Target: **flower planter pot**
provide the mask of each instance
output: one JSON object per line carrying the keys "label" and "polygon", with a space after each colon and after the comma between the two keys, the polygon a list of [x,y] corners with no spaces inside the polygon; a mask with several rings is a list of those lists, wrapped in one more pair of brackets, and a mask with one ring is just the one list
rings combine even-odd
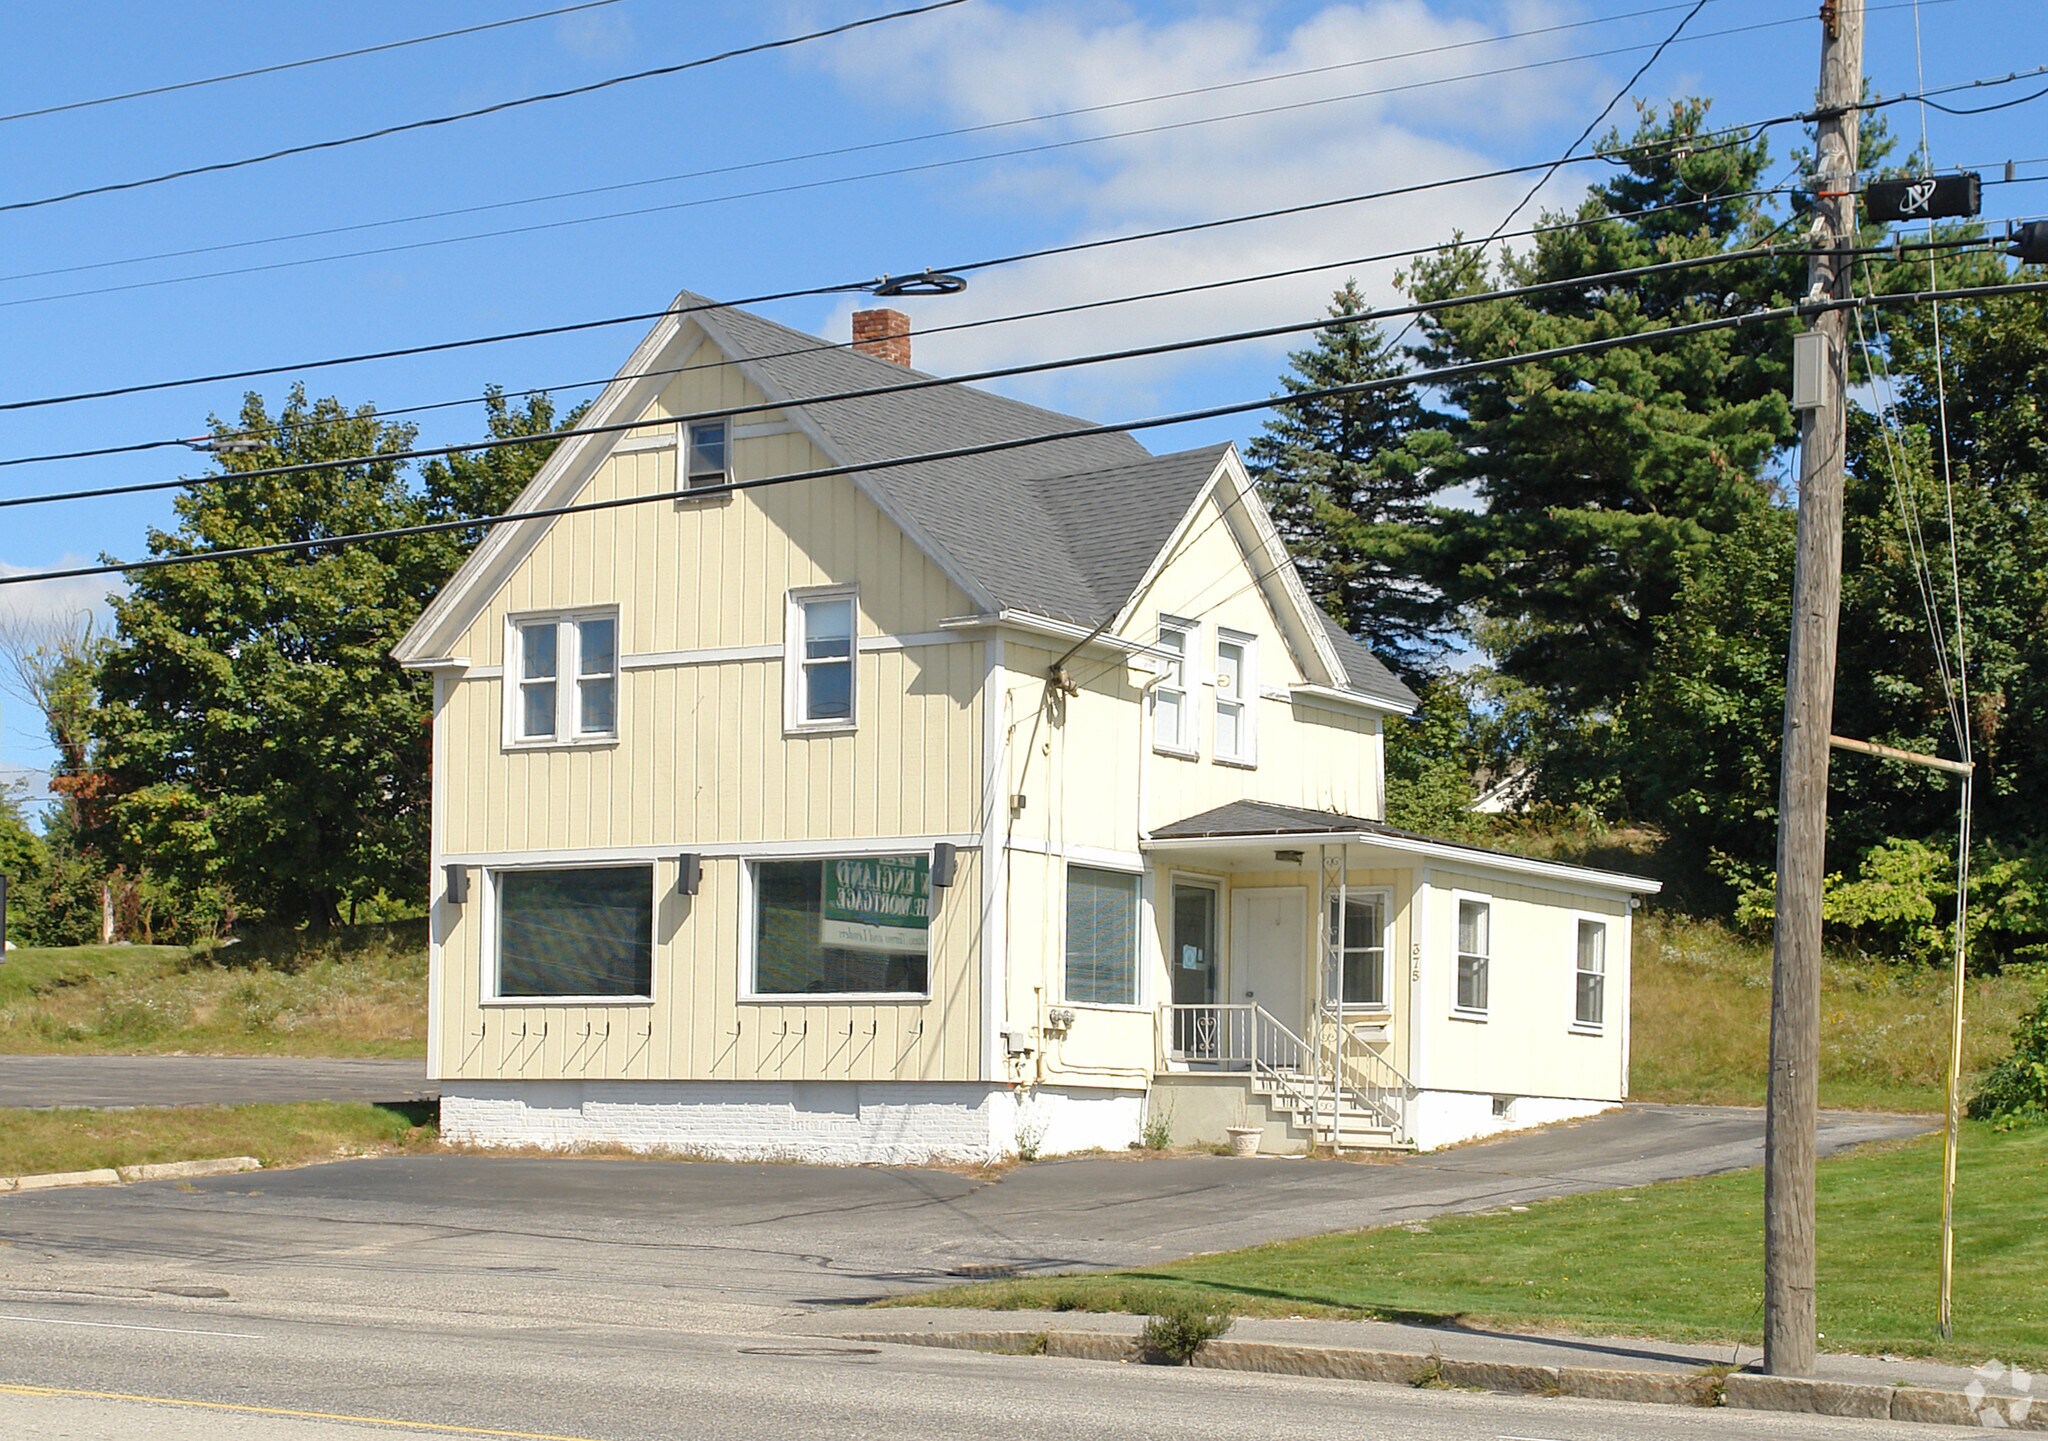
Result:
{"label": "flower planter pot", "polygon": [[1237,1156],[1253,1156],[1258,1154],[1260,1142],[1263,1132],[1263,1126],[1234,1126],[1226,1128],[1232,1155]]}

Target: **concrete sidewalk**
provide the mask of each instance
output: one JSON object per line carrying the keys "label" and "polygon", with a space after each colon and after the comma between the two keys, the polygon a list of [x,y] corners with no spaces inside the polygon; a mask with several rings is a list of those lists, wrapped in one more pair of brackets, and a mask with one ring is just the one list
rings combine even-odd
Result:
{"label": "concrete sidewalk", "polygon": [[385,1103],[435,1099],[439,1088],[426,1079],[424,1060],[333,1059],[329,1058],[65,1055],[0,1055],[0,1108],[132,1107],[335,1100]]}
{"label": "concrete sidewalk", "polygon": [[[1980,1368],[1900,1357],[1823,1354],[1809,1382],[1762,1377],[1757,1347],[1347,1320],[1239,1318],[1224,1338],[1205,1347],[1196,1366],[1417,1385],[1440,1384],[1524,1394],[1590,1396],[1668,1404],[1796,1411],[1840,1416],[2048,1430],[2048,1387],[1988,1359]],[[890,1307],[813,1318],[790,1329],[845,1339],[1118,1360],[1141,1359],[1136,1344],[1142,1317],[1089,1313]],[[1985,1410],[1995,1410],[2001,1421],[1985,1421]]]}

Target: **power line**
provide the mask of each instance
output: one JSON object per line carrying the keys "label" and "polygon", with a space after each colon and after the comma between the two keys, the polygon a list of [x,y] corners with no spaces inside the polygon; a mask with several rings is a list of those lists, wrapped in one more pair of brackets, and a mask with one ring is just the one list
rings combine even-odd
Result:
{"label": "power line", "polygon": [[[623,315],[320,359],[230,371],[0,403],[1,413],[214,383],[432,353],[654,320],[672,312],[666,310]],[[1332,209],[1387,198],[1428,192],[1526,173],[1554,163],[1545,161],[1438,179],[1322,200],[1050,246],[932,268],[952,273],[973,271]],[[878,281],[860,280],[757,295],[719,304],[741,306],[871,289]],[[1748,134],[1809,118],[1800,113],[1734,128]],[[1613,157],[1576,157],[1574,163]]]}
{"label": "power line", "polygon": [[[284,373],[404,357],[653,320],[672,312],[659,310],[341,356],[0,403],[2,413]],[[1541,170],[1559,162],[1542,161],[1289,206],[1056,245],[937,267],[951,273],[985,269],[1326,210],[1391,197],[1423,193]],[[1795,112],[1751,124],[1729,127],[1686,138],[1685,144],[1694,152],[1748,142],[1769,128],[1814,119],[1811,112]],[[872,289],[879,281],[863,280],[757,295],[718,304],[738,306]],[[1566,163],[1582,163],[1597,159],[1616,164],[1618,156],[1654,154],[1650,146],[1573,158]],[[1742,140],[1700,143],[1719,135],[1742,135]],[[1896,102],[1887,100],[1864,102],[1863,109]]]}
{"label": "power line", "polygon": [[240,169],[289,157],[340,148],[390,136],[444,126],[538,104],[576,97],[647,79],[665,77],[743,57],[780,50],[890,22],[955,7],[967,0],[929,0],[918,6],[870,16],[834,26],[734,48],[682,62],[611,77],[595,82],[516,98],[466,110],[378,128],[347,136],[293,146],[232,160],[187,167],[147,177],[98,185],[24,201],[0,203],[0,213],[30,210],[92,196],[133,190],[191,177]]}
{"label": "power line", "polygon": [[[1458,250],[1473,243],[1453,239],[1419,246],[1029,310],[921,328],[919,338],[1072,314]],[[715,360],[450,399],[352,412],[348,420],[383,419],[481,403],[495,395],[515,399],[600,387],[615,381],[699,373],[732,367],[740,362],[724,358]],[[1595,217],[1532,227],[1494,237],[1515,239],[1592,228],[1612,222],[1783,193],[1783,185],[1605,213]],[[86,449],[0,459],[0,468],[111,456],[187,446],[192,438],[173,437]],[[852,348],[853,342],[820,342],[750,358],[756,360],[789,358]],[[236,432],[259,438],[284,433],[285,427],[270,425]],[[308,420],[306,428],[323,429],[331,422]]]}
{"label": "power line", "polygon": [[[1711,0],[1693,0],[1692,6],[1678,21],[1675,27],[1644,61],[1578,136],[1559,159],[1545,170],[1478,248],[1477,254],[1482,257],[1487,249],[1529,204],[1605,120],[1671,45],[1677,42],[1688,25]],[[1411,318],[1389,344],[1388,349],[1398,347],[1414,327],[1415,319]]]}
{"label": "power line", "polygon": [[[968,459],[1065,441],[1131,433],[1309,403],[1388,388],[1432,384],[1465,376],[1600,353],[1620,348],[1840,310],[2048,292],[2048,280],[1886,295],[1812,299],[1789,305],[1360,382],[1183,411],[1115,424],[1092,424],[1049,433],[924,452],[877,461],[853,462],[705,488],[702,495],[724,494],[926,464]],[[470,530],[675,501],[675,491],[662,491],[317,538],[155,556],[103,564],[0,576],[0,587],[311,551],[315,549]],[[312,468],[334,468],[348,461],[315,462]]]}
{"label": "power line", "polygon": [[[1410,59],[1625,20],[1687,7],[1682,3],[1464,41],[996,121],[597,186],[198,247],[0,275],[3,283],[140,264],[475,214],[838,157],[1049,122]],[[1624,46],[1328,97],[1303,104],[1316,106],[1618,56],[1652,48],[1646,44]],[[166,285],[381,254],[419,246],[398,246],[299,259],[277,265],[218,270],[145,282],[149,285]],[[1690,43],[1805,23],[1803,16],[1728,28],[1686,37]],[[559,227],[661,212],[682,206],[660,206],[608,212],[553,223]],[[685,204],[700,205],[784,193],[799,186],[700,198]],[[139,285],[27,297],[16,304],[112,293]],[[526,232],[524,227],[442,238],[423,244],[438,245]],[[818,185],[912,173],[922,167],[911,166],[810,183]],[[1193,124],[1267,114],[1294,107],[1283,106],[1203,119]],[[1030,149],[1002,151],[945,163],[954,164],[1033,153]],[[1149,129],[1112,132],[1076,144],[1155,133]]]}
{"label": "power line", "polygon": [[[808,396],[798,400],[768,400],[663,418],[660,424],[682,424],[701,419],[727,419],[779,412],[794,404],[813,406],[874,399],[1112,363],[1339,328],[1398,315],[1421,315],[1470,306],[1601,287],[1648,277],[1754,260],[1777,259],[1811,253],[1803,247],[1763,247],[1751,250],[1726,252],[1439,299],[1340,317],[1324,315],[1312,320],[998,367],[947,377],[919,377],[902,382]],[[491,437],[471,443],[407,449],[233,471],[199,479],[204,483],[251,481],[331,469],[349,464],[394,463],[629,432],[646,428],[651,423],[644,418],[513,436]],[[0,498],[0,509],[140,494],[179,488],[195,482],[182,477],[68,491]]]}
{"label": "power line", "polygon": [[0,300],[0,308],[14,308],[191,283],[469,243],[474,241],[548,232],[612,220],[636,218],[752,199],[807,192],[879,179],[927,173],[996,161],[1055,152],[1356,101],[1463,80],[1484,79],[1567,61],[1543,61],[1442,79],[1413,82],[1102,133],[842,175],[522,225],[176,276]]}
{"label": "power line", "polygon": [[577,4],[424,35],[222,74],[0,115],[0,123],[59,114],[296,70],[524,24],[616,4],[621,0],[585,0]]}

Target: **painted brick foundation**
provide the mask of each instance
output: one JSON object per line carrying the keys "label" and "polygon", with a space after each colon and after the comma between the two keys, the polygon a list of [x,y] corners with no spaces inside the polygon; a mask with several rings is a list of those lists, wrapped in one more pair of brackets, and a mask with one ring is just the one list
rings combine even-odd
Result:
{"label": "painted brick foundation", "polygon": [[444,1080],[440,1129],[448,1140],[486,1146],[532,1146],[561,1149],[602,1144],[737,1159],[784,1159],[836,1164],[978,1161],[1018,1151],[1020,1139],[1035,1139],[1038,1155],[1126,1147],[1137,1139],[1143,1099],[1138,1093],[1040,1087],[1027,1095],[985,1083],[891,1082],[547,1081],[517,1082]]}

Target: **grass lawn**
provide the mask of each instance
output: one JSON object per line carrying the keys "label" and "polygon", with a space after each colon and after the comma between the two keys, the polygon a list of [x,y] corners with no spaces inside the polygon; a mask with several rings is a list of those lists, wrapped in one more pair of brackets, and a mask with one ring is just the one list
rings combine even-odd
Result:
{"label": "grass lawn", "polygon": [[[1639,916],[1634,930],[1631,1095],[1639,1100],[1762,1105],[1767,1071],[1771,949],[1715,924],[1652,911]],[[1821,1104],[1838,1108],[1938,1112],[1944,1109],[1950,1024],[1949,977],[1942,969],[1850,958],[1831,954],[1824,970]],[[1973,977],[1967,989],[1965,1075],[1973,1080],[2006,1054],[2014,1025],[2039,995],[2044,979],[2040,969],[2020,967],[1996,976]]]}
{"label": "grass lawn", "polygon": [[[1194,1258],[1148,1270],[979,1284],[928,1292],[894,1303],[1151,1312],[1167,1294],[1193,1294],[1218,1309],[1266,1317],[1312,1314],[1503,1323],[1583,1333],[1761,1342],[1761,1170],[1543,1202],[1528,1209],[1325,1236]],[[2041,1186],[2048,1173],[2048,1128],[2004,1134],[1971,1124],[1964,1138],[1959,1179],[1955,1341],[1945,1345],[1935,1331],[1941,1143],[1938,1138],[1856,1152],[1822,1162],[1819,1198],[1820,1324],[1826,1349],[1931,1356],[1977,1364],[1992,1356],[2033,1367],[2048,1366],[2048,1312],[2041,1281],[2048,1272],[2048,1226],[2041,1225]]]}
{"label": "grass lawn", "polygon": [[126,946],[10,950],[0,971],[0,1053],[196,1053],[221,1055],[424,1056],[426,1019],[426,950],[422,925],[358,928],[327,942],[278,947],[252,941],[217,949]]}
{"label": "grass lawn", "polygon": [[0,1177],[251,1154],[268,1165],[297,1164],[343,1156],[429,1148],[438,1139],[432,1103],[386,1106],[363,1103],[309,1102],[302,1103],[107,1110],[0,1110]]}

